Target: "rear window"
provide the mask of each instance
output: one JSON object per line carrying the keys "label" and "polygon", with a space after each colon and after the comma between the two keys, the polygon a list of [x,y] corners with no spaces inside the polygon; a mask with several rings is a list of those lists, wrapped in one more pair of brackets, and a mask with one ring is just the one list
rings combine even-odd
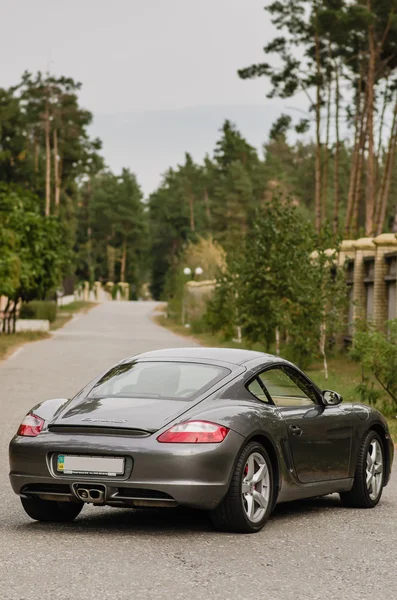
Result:
{"label": "rear window", "polygon": [[185,399],[191,399],[201,394],[225,377],[231,372],[227,369],[222,367],[204,364],[192,363],[162,362],[132,362],[121,364],[113,368],[98,381],[89,393],[89,397],[139,397]]}

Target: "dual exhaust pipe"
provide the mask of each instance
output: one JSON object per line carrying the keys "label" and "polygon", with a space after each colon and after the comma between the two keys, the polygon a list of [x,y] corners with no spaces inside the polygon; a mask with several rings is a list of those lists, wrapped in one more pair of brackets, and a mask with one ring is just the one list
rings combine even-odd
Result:
{"label": "dual exhaust pipe", "polygon": [[100,504],[104,504],[105,500],[105,486],[80,484],[75,484],[73,487],[76,497],[81,501],[87,503]]}

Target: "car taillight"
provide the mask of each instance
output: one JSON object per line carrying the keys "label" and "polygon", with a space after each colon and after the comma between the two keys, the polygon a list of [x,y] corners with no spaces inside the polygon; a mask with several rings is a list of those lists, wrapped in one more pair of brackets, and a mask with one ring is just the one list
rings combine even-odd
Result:
{"label": "car taillight", "polygon": [[220,443],[225,439],[229,431],[227,427],[222,426],[215,423],[204,421],[188,421],[173,426],[157,438],[158,442],[163,443]]}
{"label": "car taillight", "polygon": [[30,437],[34,437],[38,435],[42,431],[45,421],[41,418],[36,415],[32,414],[27,414],[21,423],[17,432],[17,435]]}

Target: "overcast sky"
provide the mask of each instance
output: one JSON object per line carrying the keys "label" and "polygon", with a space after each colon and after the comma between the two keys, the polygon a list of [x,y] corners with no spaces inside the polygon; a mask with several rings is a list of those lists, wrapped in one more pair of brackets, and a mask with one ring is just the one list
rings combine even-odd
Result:
{"label": "overcast sky", "polygon": [[3,59],[0,78],[2,85],[12,85],[26,68],[32,71],[49,69],[58,74],[70,75],[83,83],[82,101],[94,113],[121,112],[148,109],[180,108],[195,105],[230,104],[259,104],[263,98],[264,83],[244,83],[237,78],[236,69],[262,58],[261,49],[272,31],[263,7],[265,0],[68,0],[64,2],[57,0],[0,0],[2,7],[0,46]]}
{"label": "overcast sky", "polygon": [[[82,105],[94,113],[95,134],[101,135],[101,115],[116,115],[146,111],[173,111],[190,107],[220,107],[260,105],[266,106],[266,80],[242,81],[237,76],[237,69],[264,59],[262,48],[274,33],[268,16],[263,7],[267,0],[69,0],[62,2],[58,0],[0,0],[1,14],[0,52],[3,58],[0,73],[0,86],[9,86],[16,83],[23,71],[50,70],[53,74],[70,76],[83,83],[81,98]],[[109,139],[108,149],[104,138],[104,155],[110,165],[117,169],[121,166],[109,149],[117,145],[117,140]],[[134,167],[127,155],[124,164]],[[180,148],[177,153],[183,157],[183,152],[190,148]],[[158,168],[165,170],[166,166],[159,163]],[[299,99],[292,102],[296,105],[302,104]],[[279,101],[280,113],[284,106]],[[137,154],[137,147],[130,152]],[[101,136],[106,138],[108,131]]]}

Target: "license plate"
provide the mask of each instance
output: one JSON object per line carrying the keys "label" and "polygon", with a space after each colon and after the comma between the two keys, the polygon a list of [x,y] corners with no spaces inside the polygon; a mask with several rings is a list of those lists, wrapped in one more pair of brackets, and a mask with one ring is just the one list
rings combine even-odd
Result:
{"label": "license plate", "polygon": [[57,460],[57,471],[64,474],[71,475],[91,475],[114,476],[124,474],[124,458],[116,457],[99,457],[87,456],[65,455],[58,455]]}

